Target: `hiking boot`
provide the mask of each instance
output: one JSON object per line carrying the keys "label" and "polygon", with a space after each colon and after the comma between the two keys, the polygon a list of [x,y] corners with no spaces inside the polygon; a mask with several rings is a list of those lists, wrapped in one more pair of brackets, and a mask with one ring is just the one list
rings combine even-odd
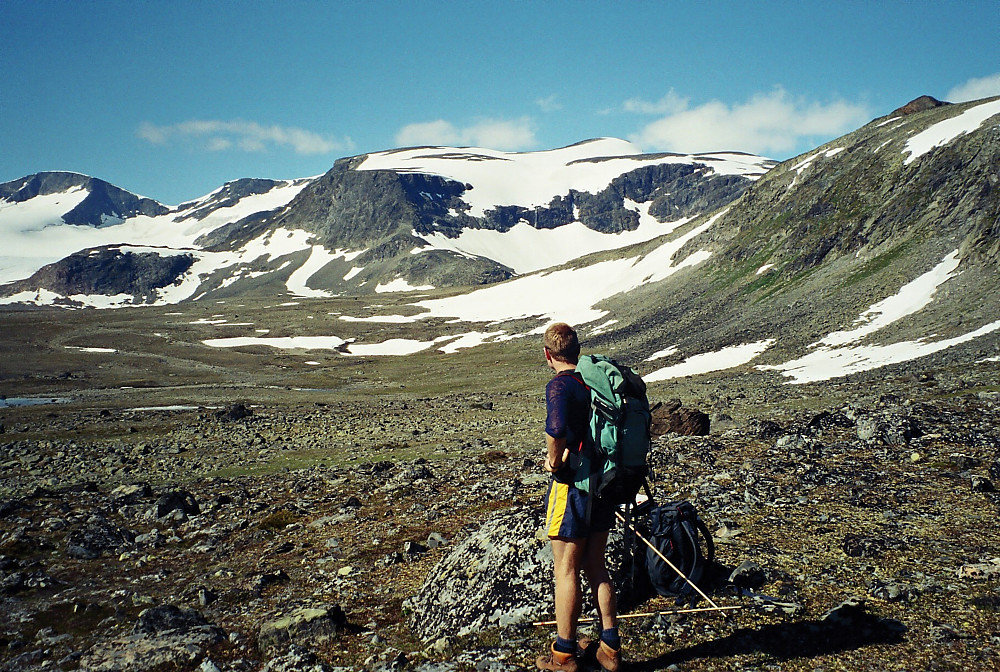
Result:
{"label": "hiking boot", "polygon": [[595,657],[597,662],[605,672],[618,672],[622,662],[620,650],[614,649],[604,641],[600,641],[596,651]]}
{"label": "hiking boot", "polygon": [[552,647],[550,654],[539,656],[536,660],[536,667],[541,670],[550,670],[566,672],[578,672],[579,667],[576,654],[570,653],[565,653],[557,651]]}

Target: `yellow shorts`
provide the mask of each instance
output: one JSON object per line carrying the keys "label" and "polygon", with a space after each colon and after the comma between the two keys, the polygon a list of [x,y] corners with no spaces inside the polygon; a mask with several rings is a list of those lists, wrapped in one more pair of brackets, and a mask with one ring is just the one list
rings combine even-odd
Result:
{"label": "yellow shorts", "polygon": [[588,522],[587,513],[589,495],[570,484],[559,482],[553,479],[547,496],[546,535],[551,538],[568,538],[573,539],[586,538],[593,534],[610,530],[614,522],[614,507],[595,499]]}

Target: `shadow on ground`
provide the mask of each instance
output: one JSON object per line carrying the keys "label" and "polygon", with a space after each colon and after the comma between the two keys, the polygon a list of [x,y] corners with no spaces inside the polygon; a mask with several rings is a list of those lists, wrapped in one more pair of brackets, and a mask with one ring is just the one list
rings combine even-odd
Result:
{"label": "shadow on ground", "polygon": [[676,650],[647,661],[635,661],[629,666],[631,671],[660,670],[668,666],[696,659],[724,658],[757,653],[767,654],[779,660],[816,657],[854,650],[873,645],[900,643],[907,629],[901,622],[890,619],[882,619],[864,612],[863,608],[846,613],[836,611],[819,620],[773,624],[754,629],[742,628],[725,637]]}

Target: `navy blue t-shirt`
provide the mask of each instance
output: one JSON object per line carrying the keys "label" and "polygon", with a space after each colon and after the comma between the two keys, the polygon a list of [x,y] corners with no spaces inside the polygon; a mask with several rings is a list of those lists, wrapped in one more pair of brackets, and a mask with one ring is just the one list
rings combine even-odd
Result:
{"label": "navy blue t-shirt", "polygon": [[578,452],[582,441],[589,431],[590,411],[590,392],[575,371],[563,371],[552,378],[546,386],[547,417],[546,422],[546,433],[553,438],[565,438],[567,447],[573,452]]}

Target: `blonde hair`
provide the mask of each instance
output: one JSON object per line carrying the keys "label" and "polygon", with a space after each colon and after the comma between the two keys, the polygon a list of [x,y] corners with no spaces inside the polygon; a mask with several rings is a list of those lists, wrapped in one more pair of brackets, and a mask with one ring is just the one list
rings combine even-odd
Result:
{"label": "blonde hair", "polygon": [[559,322],[551,325],[545,330],[543,341],[544,346],[555,360],[573,364],[578,362],[580,347],[576,331],[566,323]]}

